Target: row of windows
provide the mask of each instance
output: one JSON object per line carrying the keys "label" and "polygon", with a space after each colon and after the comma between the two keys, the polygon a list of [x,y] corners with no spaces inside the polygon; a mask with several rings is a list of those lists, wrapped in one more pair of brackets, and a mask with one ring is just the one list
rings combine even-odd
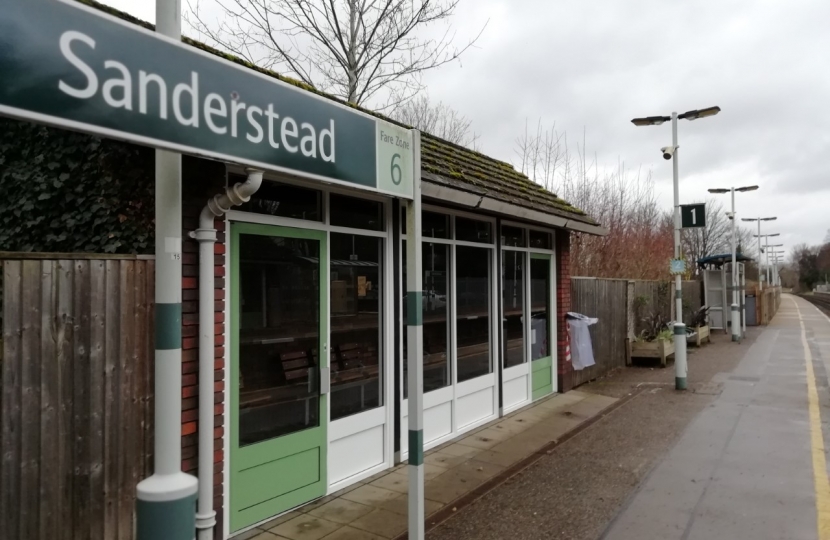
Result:
{"label": "row of windows", "polygon": [[[323,222],[325,214],[323,191],[274,182],[266,182],[251,200],[239,208],[243,211],[295,219]],[[422,236],[426,238],[447,239],[487,244],[493,244],[492,222],[450,215],[437,212],[424,211],[422,215]],[[329,198],[329,221],[331,225],[376,231],[386,230],[384,206],[381,202],[332,193]],[[506,225],[501,226],[501,241],[503,246],[551,249],[551,236],[549,232]],[[402,232],[406,235],[406,220],[402,218]],[[231,183],[245,179],[231,175]]]}
{"label": "row of windows", "polygon": [[[384,282],[385,250],[382,238],[333,232],[328,235],[330,259],[328,269],[319,267],[320,255],[309,241],[251,236],[241,244],[242,299],[241,306],[242,350],[240,366],[241,396],[253,401],[268,392],[288,392],[312,382],[318,361],[314,331],[318,305],[292,304],[291,299],[307,288],[319,289],[319,272],[329,272],[331,415],[333,420],[382,406],[384,371],[389,362],[383,360],[384,295],[392,292]],[[492,317],[495,312],[493,262],[495,256],[492,222],[428,211],[422,213],[423,245],[423,280],[424,392],[428,392],[494,372]],[[546,352],[549,285],[544,270],[525,253],[505,250],[502,258],[504,357],[505,368],[526,362],[525,336],[532,336],[531,360]],[[241,209],[245,211],[325,223],[325,197],[321,191],[269,182]],[[331,193],[329,197],[328,221],[331,225],[375,231],[385,230],[384,205],[380,202]],[[503,246],[551,249],[551,233],[506,225],[501,228]],[[251,441],[274,435],[258,428],[262,419],[251,415],[251,425],[244,429]],[[406,248],[401,250],[402,283],[406,282]],[[406,330],[402,331],[404,380],[406,380]],[[524,327],[527,320],[534,321],[533,333]],[[401,325],[406,326],[405,294]],[[308,404],[301,400],[291,406],[304,407]],[[454,318],[450,308],[454,299],[456,311]],[[315,424],[316,418],[308,417],[304,420]],[[524,288],[528,277],[532,286]]]}

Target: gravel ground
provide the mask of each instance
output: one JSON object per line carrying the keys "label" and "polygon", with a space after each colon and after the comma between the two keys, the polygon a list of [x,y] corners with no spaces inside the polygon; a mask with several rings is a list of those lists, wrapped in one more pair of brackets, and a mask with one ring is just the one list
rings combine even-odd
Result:
{"label": "gravel ground", "polygon": [[692,419],[713,400],[720,387],[711,380],[718,373],[732,371],[761,330],[751,328],[741,345],[732,344],[728,335],[714,335],[711,345],[698,350],[690,348],[689,367],[689,392],[678,393],[673,390],[674,378],[673,363],[666,368],[630,367],[581,387],[587,391],[619,397],[640,389],[641,393],[605,418],[555,449],[551,455],[545,457],[459,512],[427,535],[430,540],[549,539],[590,540],[598,538],[647,474],[674,444]]}

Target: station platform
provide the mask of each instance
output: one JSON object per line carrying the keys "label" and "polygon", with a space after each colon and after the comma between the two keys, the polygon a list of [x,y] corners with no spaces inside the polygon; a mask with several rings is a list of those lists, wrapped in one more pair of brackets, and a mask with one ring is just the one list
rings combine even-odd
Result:
{"label": "station platform", "polygon": [[660,539],[665,540],[760,539],[830,539],[830,483],[827,476],[828,420],[830,416],[830,398],[827,375],[830,370],[830,319],[810,302],[791,295],[784,295],[780,309],[769,326],[765,327],[734,370],[717,375],[724,391],[691,423],[673,449],[658,463],[601,536],[610,540]]}

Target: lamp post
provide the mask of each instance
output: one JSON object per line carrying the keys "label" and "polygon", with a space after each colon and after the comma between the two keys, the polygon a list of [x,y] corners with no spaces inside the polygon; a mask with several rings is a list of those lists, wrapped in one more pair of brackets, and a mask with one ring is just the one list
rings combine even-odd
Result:
{"label": "lamp post", "polygon": [[757,221],[757,235],[753,235],[758,239],[758,261],[757,261],[759,272],[759,290],[763,292],[763,281],[761,277],[761,256],[762,252],[761,243],[760,236],[761,238],[761,221],[772,221],[777,219],[777,217],[759,217],[757,218],[742,218],[742,221],[749,222]]}
{"label": "lamp post", "polygon": [[[681,227],[679,193],[678,145],[677,120],[682,119],[692,120],[716,115],[721,111],[720,107],[716,106],[698,110],[691,110],[679,115],[674,111],[670,116],[652,116],[632,119],[632,123],[636,126],[647,126],[660,125],[670,120],[672,124],[672,146],[661,149],[664,159],[673,159],[674,226],[674,259],[681,259],[680,232]],[[681,277],[679,273],[675,275],[675,290],[676,316],[679,320],[674,323],[675,362],[676,374],[676,390],[686,390],[687,369],[686,354],[686,339],[685,326],[682,321],[682,298]]]}
{"label": "lamp post", "polygon": [[731,317],[730,321],[732,340],[738,342],[741,338],[740,308],[738,298],[738,287],[739,289],[736,249],[737,245],[735,197],[735,192],[744,192],[753,191],[758,189],[757,185],[737,187],[725,188],[715,188],[707,190],[711,193],[716,194],[731,193],[731,215],[729,216],[732,222],[732,294]]}
{"label": "lamp post", "polygon": [[[752,235],[758,238],[759,252],[763,252],[765,255],[765,259],[766,261],[763,270],[764,270],[764,274],[768,274],[768,257],[766,253],[766,245],[764,249],[761,248],[761,238],[765,238],[764,242],[768,245],[769,237],[776,237],[780,235],[780,233],[768,233],[770,234],[756,235]],[[761,272],[759,266],[759,282],[763,281]],[[770,278],[766,275],[768,283]],[[760,266],[760,259],[759,264]]]}
{"label": "lamp post", "polygon": [[[768,264],[770,272],[770,282],[772,286],[776,286],[777,268],[777,258],[778,252],[774,248],[783,247],[783,244],[767,244],[767,252]],[[767,238],[767,242],[769,241]]]}

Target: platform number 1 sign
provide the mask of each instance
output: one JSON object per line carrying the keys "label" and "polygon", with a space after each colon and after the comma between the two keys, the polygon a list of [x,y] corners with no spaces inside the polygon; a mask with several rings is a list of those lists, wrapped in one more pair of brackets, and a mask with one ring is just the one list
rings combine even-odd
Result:
{"label": "platform number 1 sign", "polygon": [[706,216],[704,203],[699,203],[697,204],[681,205],[681,224],[682,228],[700,228],[706,225],[705,220]]}

